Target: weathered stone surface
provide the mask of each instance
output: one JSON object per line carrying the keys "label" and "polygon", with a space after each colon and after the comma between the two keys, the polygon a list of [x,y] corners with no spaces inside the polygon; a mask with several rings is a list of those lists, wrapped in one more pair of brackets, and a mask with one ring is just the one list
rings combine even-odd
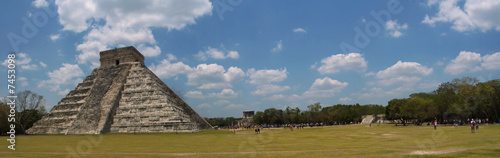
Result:
{"label": "weathered stone surface", "polygon": [[29,134],[55,134],[59,133],[72,134],[96,134],[112,132],[192,132],[204,129],[211,129],[212,127],[151,71],[144,64],[144,57],[134,47],[126,47],[100,52],[101,60],[101,67],[94,69],[91,75],[87,77],[72,91],[55,106],[52,109],[49,114],[40,120],[31,128],[26,132]]}

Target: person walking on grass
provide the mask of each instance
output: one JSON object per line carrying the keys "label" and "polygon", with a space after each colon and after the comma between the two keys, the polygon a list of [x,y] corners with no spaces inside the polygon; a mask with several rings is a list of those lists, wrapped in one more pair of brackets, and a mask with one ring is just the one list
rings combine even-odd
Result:
{"label": "person walking on grass", "polygon": [[433,121],[434,126],[434,130],[437,130],[437,120]]}
{"label": "person walking on grass", "polygon": [[475,125],[476,123],[473,118],[470,123],[471,129],[471,133],[475,133]]}

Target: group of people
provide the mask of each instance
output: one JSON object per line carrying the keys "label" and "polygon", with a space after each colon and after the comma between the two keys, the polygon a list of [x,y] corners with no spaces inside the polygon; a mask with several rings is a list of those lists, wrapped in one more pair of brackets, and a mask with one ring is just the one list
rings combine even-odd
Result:
{"label": "group of people", "polygon": [[[471,133],[475,133],[478,129],[479,131],[479,125],[484,122],[480,119],[475,119],[477,120],[471,119],[467,119],[467,122],[468,124],[470,120]],[[431,122],[434,126],[434,130],[438,129],[437,128],[438,122],[439,121],[435,120]],[[453,120],[454,127],[457,128],[458,128],[459,122],[455,120]],[[489,119],[485,119],[487,120]],[[489,121],[485,121],[487,122]]]}
{"label": "group of people", "polygon": [[471,133],[475,133],[477,129],[478,130],[479,129],[479,125],[481,122],[480,118],[477,123],[473,118],[470,122],[471,129]]}

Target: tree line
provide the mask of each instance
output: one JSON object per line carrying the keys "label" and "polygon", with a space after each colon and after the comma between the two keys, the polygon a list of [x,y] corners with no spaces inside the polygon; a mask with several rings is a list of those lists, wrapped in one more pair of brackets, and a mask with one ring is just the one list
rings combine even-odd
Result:
{"label": "tree line", "polygon": [[267,109],[263,111],[258,111],[253,117],[253,124],[288,124],[311,123],[323,123],[329,125],[336,123],[339,124],[346,124],[350,122],[360,122],[362,115],[381,114],[385,113],[385,109],[384,106],[371,104],[367,105],[361,105],[357,104],[353,105],[346,105],[340,104],[327,107],[322,107],[320,103],[315,103],[307,106],[309,110],[301,111],[298,107],[294,108],[287,107],[287,108],[283,110],[272,108]]}
{"label": "tree line", "polygon": [[13,123],[15,126],[16,134],[25,134],[25,131],[33,126],[34,123],[42,118],[46,113],[45,106],[44,108],[45,101],[44,97],[28,90],[19,92],[17,94],[15,113],[14,120],[11,122],[8,121],[9,115],[11,115],[10,111],[11,109],[9,105],[7,105],[8,100],[4,97],[0,102],[0,135],[6,134],[10,129],[10,125]]}
{"label": "tree line", "polygon": [[480,82],[477,78],[466,77],[459,79],[455,79],[450,82],[441,83],[436,90],[428,93],[417,93],[411,94],[409,98],[395,99],[389,101],[386,107],[386,113],[388,118],[393,119],[404,119],[402,120],[415,119],[419,123],[426,121],[437,120],[441,122],[445,121],[449,122],[455,120],[463,120],[475,118],[488,119],[495,122],[499,121],[500,107],[500,80],[493,80],[485,82]]}

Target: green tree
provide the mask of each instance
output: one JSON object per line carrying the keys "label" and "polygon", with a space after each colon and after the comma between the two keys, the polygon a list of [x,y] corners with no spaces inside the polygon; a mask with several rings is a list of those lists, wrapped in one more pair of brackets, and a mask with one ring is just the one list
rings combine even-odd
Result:
{"label": "green tree", "polygon": [[42,118],[42,116],[46,114],[45,108],[43,105],[45,104],[45,100],[43,96],[39,95],[28,90],[24,90],[26,91],[19,92],[17,93],[16,108],[17,111],[16,116],[16,123],[19,128],[19,133],[24,134],[26,130],[33,126],[33,123]]}
{"label": "green tree", "polygon": [[1,135],[5,134],[10,129],[9,125],[10,125],[8,121],[8,116],[10,108],[7,104],[0,103],[0,131]]}

